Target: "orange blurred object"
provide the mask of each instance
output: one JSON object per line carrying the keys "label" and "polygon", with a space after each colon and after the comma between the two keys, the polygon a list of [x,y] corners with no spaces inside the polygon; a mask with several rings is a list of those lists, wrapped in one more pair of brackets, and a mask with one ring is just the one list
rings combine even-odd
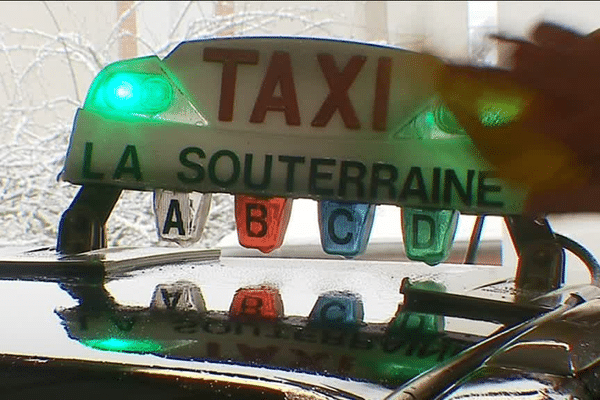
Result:
{"label": "orange blurred object", "polygon": [[588,168],[578,163],[576,154],[562,142],[544,133],[545,116],[551,107],[541,94],[532,89],[524,87],[514,80],[510,71],[479,67],[446,65],[438,81],[438,90],[445,104],[456,117],[485,159],[493,165],[500,177],[515,185],[524,186],[535,192],[556,189],[567,189],[580,187],[587,182],[590,174]]}

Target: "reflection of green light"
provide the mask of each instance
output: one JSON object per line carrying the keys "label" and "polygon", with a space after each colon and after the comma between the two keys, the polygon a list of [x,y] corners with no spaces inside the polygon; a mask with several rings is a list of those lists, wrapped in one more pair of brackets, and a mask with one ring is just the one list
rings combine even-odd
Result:
{"label": "reflection of green light", "polygon": [[400,312],[390,324],[388,330],[393,333],[411,333],[420,335],[435,334],[444,331],[444,318],[439,316],[413,312]]}
{"label": "reflection of green light", "polygon": [[481,124],[487,127],[499,127],[507,124],[514,120],[518,116],[521,111],[522,105],[522,101],[519,99],[511,99],[513,100],[497,101],[499,100],[491,101],[481,101],[479,107],[479,117]]}
{"label": "reflection of green light", "polygon": [[[445,323],[443,316],[430,314],[403,311],[400,307],[394,319],[390,323],[388,327],[388,332],[392,334],[405,335],[409,335],[421,337],[424,335],[436,335],[444,331]],[[419,281],[411,284],[411,288],[436,292],[445,292],[445,286],[439,283],[432,281]]]}
{"label": "reflection of green light", "polygon": [[162,347],[159,343],[149,340],[139,340],[115,338],[107,338],[105,339],[93,339],[83,340],[82,343],[87,346],[95,349],[107,351],[122,352],[149,353],[162,351]]}
{"label": "reflection of green light", "polygon": [[425,119],[428,126],[432,128],[436,126],[435,117],[433,112],[429,111],[425,113]]}
{"label": "reflection of green light", "polygon": [[441,130],[446,133],[453,134],[464,134],[465,132],[454,115],[450,110],[444,106],[438,106],[432,114],[433,120],[435,124]]}
{"label": "reflection of green light", "polygon": [[511,121],[510,117],[506,112],[501,109],[499,109],[492,107],[488,107],[481,111],[480,118],[482,125],[488,127],[492,127],[501,126],[506,124]]}
{"label": "reflection of green light", "polygon": [[430,369],[438,364],[437,359],[426,359],[424,360],[417,357],[402,357],[402,360],[395,361],[382,362],[377,365],[377,372],[379,379],[388,384],[401,384]]}

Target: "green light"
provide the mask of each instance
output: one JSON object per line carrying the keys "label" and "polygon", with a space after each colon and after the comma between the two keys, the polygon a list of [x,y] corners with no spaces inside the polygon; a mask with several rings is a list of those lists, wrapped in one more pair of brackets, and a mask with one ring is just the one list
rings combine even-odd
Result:
{"label": "green light", "polygon": [[404,207],[401,212],[402,227],[404,244],[407,257],[412,260],[418,261],[422,261],[430,265],[435,265],[444,261],[448,258],[457,227],[459,213],[455,210],[426,210]]}
{"label": "green light", "polygon": [[106,111],[130,114],[152,115],[157,114],[168,109],[173,101],[174,93],[170,82],[163,75],[125,72],[119,72],[111,74],[100,74],[97,79],[97,83],[90,92],[90,95],[86,101],[85,108]]}
{"label": "green light", "polygon": [[104,92],[105,100],[110,107],[117,110],[122,110],[134,108],[140,101],[140,93],[141,89],[140,84],[137,79],[133,79],[125,74],[116,74],[105,83]]}
{"label": "green light", "polygon": [[400,312],[393,320],[389,327],[390,332],[396,333],[405,332],[414,332],[420,335],[434,334],[443,331],[444,327],[444,322],[443,317],[435,315],[416,313]]}
{"label": "green light", "polygon": [[395,135],[396,138],[440,139],[452,137],[454,135],[465,135],[466,133],[452,112],[438,100],[430,104],[426,109],[419,113],[407,124],[402,127]]}
{"label": "green light", "polygon": [[162,351],[163,347],[159,343],[149,340],[121,339],[123,338],[106,338],[104,339],[94,339],[82,340],[82,343],[87,346],[95,349],[107,351],[120,352],[149,353]]}

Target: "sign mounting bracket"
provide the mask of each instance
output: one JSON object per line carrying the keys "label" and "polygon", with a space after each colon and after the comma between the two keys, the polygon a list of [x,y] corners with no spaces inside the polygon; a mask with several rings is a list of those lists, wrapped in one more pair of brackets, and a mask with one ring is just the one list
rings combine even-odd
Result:
{"label": "sign mounting bracket", "polygon": [[105,225],[122,191],[120,187],[98,184],[83,184],[70,206],[63,213],[60,220],[58,229],[57,252],[64,254],[74,254],[98,249],[106,247],[106,240]]}

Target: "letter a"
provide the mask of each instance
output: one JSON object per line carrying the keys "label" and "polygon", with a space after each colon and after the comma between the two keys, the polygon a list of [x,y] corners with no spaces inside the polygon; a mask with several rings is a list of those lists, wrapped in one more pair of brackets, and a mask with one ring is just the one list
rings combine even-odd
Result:
{"label": "letter a", "polygon": [[[142,176],[138,157],[137,152],[135,146],[131,145],[127,145],[120,160],[116,169],[113,175],[113,179],[120,179],[123,174],[126,173],[132,174],[137,181],[142,180]],[[127,166],[129,159],[131,159],[131,165]]]}
{"label": "letter a", "polygon": [[[293,76],[290,55],[285,52],[274,52],[265,76],[252,113],[250,118],[250,122],[255,123],[260,123],[264,122],[267,111],[283,111],[287,125],[295,126],[300,125],[300,117]],[[278,83],[280,84],[281,96],[275,97],[274,93]]]}
{"label": "letter a", "polygon": [[165,220],[164,226],[162,232],[163,236],[168,234],[173,227],[177,228],[179,236],[184,236],[185,232],[182,215],[179,202],[177,199],[171,199]]}

